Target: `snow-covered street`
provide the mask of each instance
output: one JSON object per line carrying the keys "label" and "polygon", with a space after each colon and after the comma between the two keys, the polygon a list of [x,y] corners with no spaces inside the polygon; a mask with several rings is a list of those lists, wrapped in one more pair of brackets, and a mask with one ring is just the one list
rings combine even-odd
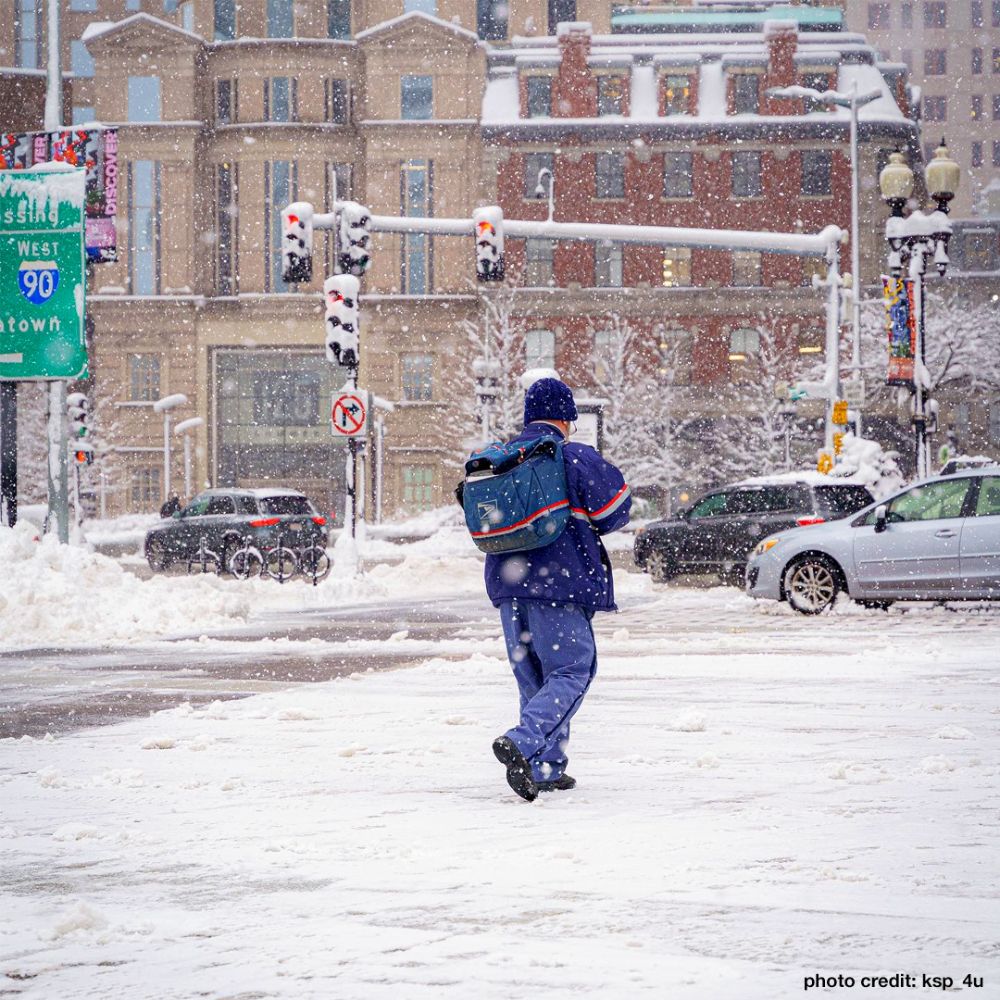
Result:
{"label": "snow-covered street", "polygon": [[[917,606],[884,614],[843,606],[831,615],[809,620],[726,589],[651,588],[647,578],[622,575],[622,615],[598,618],[600,674],[574,726],[570,768],[579,788],[524,803],[508,790],[489,743],[513,721],[515,693],[491,608],[457,628],[415,668],[371,672],[195,707],[189,705],[86,732],[0,742],[1,977],[6,995],[40,998],[406,998],[547,996],[780,998],[801,995],[805,976],[884,973],[985,978],[979,996],[993,996],[1000,976],[997,809],[1000,615],[995,608]],[[399,634],[371,645],[372,651],[413,640]],[[196,664],[198,651],[185,642],[176,653]],[[898,996],[901,990],[875,987],[863,996]],[[470,596],[457,564],[455,592]],[[918,985],[909,995],[941,993]],[[316,655],[337,655],[332,641]]]}

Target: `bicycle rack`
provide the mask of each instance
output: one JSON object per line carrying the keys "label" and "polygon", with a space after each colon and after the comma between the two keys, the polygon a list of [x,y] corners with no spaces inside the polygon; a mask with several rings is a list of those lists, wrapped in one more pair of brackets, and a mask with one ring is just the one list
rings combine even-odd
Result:
{"label": "bicycle rack", "polygon": [[191,575],[194,565],[200,565],[200,572],[203,574],[209,572],[208,566],[211,562],[214,568],[213,572],[218,572],[218,568],[221,562],[219,555],[207,547],[207,539],[205,535],[200,536],[198,555],[194,558],[188,558],[187,563],[187,572]]}

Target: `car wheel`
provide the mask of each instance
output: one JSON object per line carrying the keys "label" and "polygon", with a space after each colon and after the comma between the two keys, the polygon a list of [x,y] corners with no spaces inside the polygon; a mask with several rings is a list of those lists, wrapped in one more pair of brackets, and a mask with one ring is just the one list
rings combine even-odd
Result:
{"label": "car wheel", "polygon": [[888,611],[894,602],[889,600],[858,599],[856,603],[865,608],[875,610]]}
{"label": "car wheel", "polygon": [[838,570],[830,560],[822,556],[807,555],[795,560],[786,571],[784,579],[784,588],[787,600],[791,607],[802,614],[815,615],[827,610],[832,606],[841,588]]}
{"label": "car wheel", "polygon": [[153,537],[146,542],[145,553],[149,568],[154,572],[162,572],[169,568],[173,560],[163,539],[158,537]]}
{"label": "car wheel", "polygon": [[662,551],[653,549],[648,555],[646,561],[646,568],[654,582],[661,583],[667,582],[677,575],[676,567],[671,557]]}

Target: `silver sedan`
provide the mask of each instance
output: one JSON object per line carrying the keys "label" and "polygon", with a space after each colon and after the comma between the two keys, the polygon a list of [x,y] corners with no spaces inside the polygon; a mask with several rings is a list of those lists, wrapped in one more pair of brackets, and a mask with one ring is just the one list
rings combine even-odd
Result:
{"label": "silver sedan", "polygon": [[923,481],[848,518],[782,532],[762,541],[753,552],[746,571],[746,591],[753,598],[787,600],[796,611],[813,615],[828,609],[842,591],[858,603],[883,608],[895,601],[1000,599],[1000,465]]}

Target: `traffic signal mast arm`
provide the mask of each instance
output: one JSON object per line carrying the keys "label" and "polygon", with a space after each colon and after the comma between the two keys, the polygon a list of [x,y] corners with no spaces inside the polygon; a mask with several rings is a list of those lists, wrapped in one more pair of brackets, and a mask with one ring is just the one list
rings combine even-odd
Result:
{"label": "traffic signal mast arm", "polygon": [[[821,257],[826,256],[831,245],[841,243],[843,230],[831,225],[814,234],[780,233],[734,230],[693,229],[688,228],[514,220],[503,218],[503,236],[507,238],[540,238],[564,241],[597,241],[739,251],[757,251],[780,254]],[[421,233],[431,235],[478,236],[473,218],[455,219],[433,217],[403,217],[370,215],[369,223],[370,232],[399,233]],[[336,224],[340,206],[349,203],[336,203],[334,212],[312,214],[313,229],[332,229]]]}

